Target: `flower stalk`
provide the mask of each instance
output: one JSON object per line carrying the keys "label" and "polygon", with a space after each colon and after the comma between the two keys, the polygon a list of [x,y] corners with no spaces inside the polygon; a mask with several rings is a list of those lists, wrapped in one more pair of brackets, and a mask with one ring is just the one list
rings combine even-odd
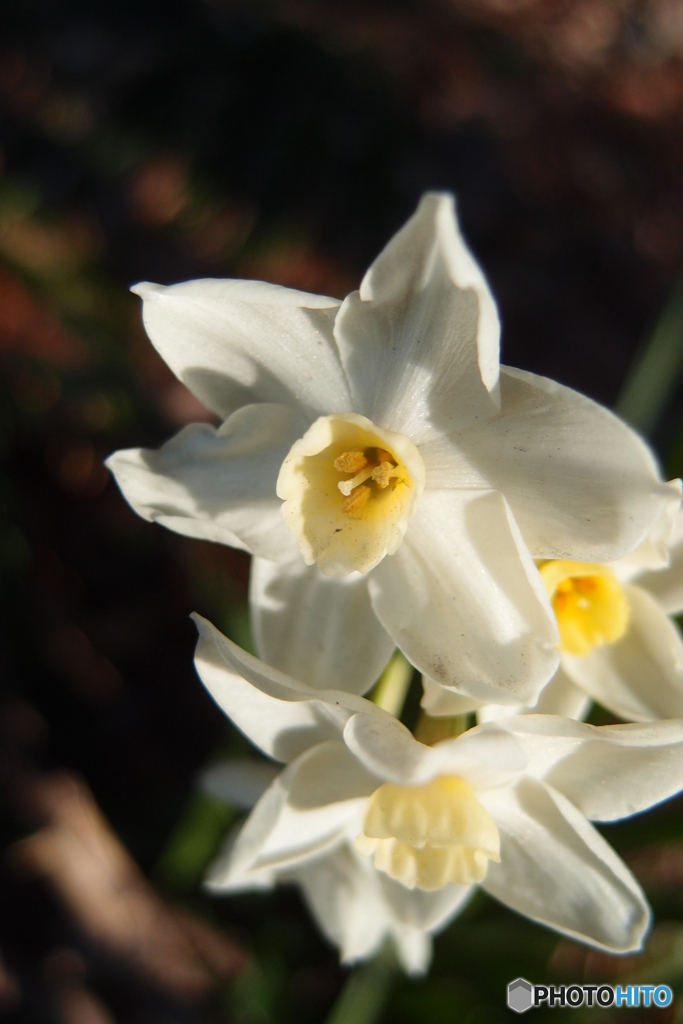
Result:
{"label": "flower stalk", "polygon": [[396,651],[370,695],[372,702],[395,717],[400,719],[414,673],[414,669],[400,651]]}

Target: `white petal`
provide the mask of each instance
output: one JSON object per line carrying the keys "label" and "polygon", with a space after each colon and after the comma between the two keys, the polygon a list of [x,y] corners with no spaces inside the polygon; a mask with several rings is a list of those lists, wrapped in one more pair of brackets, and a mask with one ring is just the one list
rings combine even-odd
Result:
{"label": "white petal", "polygon": [[452,883],[439,890],[429,892],[417,889],[410,890],[382,873],[378,873],[385,898],[391,907],[394,917],[403,924],[425,931],[436,931],[445,926],[465,905],[474,893],[475,886],[462,886]]}
{"label": "white petal", "polygon": [[563,716],[581,721],[587,712],[591,702],[583,690],[576,686],[560,667],[555,675],[542,691],[535,707],[526,709],[522,713],[530,713]]}
{"label": "white petal", "polygon": [[602,735],[586,742],[575,753],[564,758],[546,776],[547,781],[563,793],[591,820],[614,821],[645,810],[677,794],[683,787],[683,725],[678,721],[629,726],[609,727],[610,735]]}
{"label": "white petal", "polygon": [[348,387],[333,337],[333,325],[340,301],[255,281],[205,279],[164,287],[144,282],[132,289],[144,299],[143,318],[149,338],[173,371],[208,408],[225,418],[242,405],[258,402],[281,402],[306,409],[311,416],[332,412],[350,411]]}
{"label": "white petal", "polygon": [[240,831],[230,836],[217,860],[211,866],[204,884],[214,891],[238,891],[255,887],[267,887],[274,883],[276,876],[271,868],[254,871],[258,856],[285,804],[288,796],[287,780],[282,781],[284,773],[280,773],[258,801]]}
{"label": "white petal", "polygon": [[278,472],[292,442],[299,434],[301,421],[296,410],[282,405],[263,404],[244,407],[232,415],[218,430],[207,424],[196,424],[186,427],[158,450],[132,449],[114,453],[107,461],[126,499],[138,514],[182,534],[229,545],[272,559],[288,558],[297,546],[283,522],[275,489]]}
{"label": "white petal", "polygon": [[339,848],[309,864],[292,876],[302,889],[312,913],[322,931],[330,941],[340,947],[342,962],[351,963],[366,959],[376,953],[392,929],[392,921],[384,900],[377,873],[369,860],[361,859],[351,848],[347,842]]}
{"label": "white petal", "polygon": [[[672,501],[663,505],[661,516],[641,545],[628,555],[610,564],[610,568],[622,582],[640,580],[640,575],[650,570],[664,570],[670,563],[670,551],[676,542],[680,543],[683,538],[683,518],[680,504]],[[681,479],[674,479],[666,484],[680,503],[681,491]]]}
{"label": "white petal", "polygon": [[202,772],[199,779],[200,790],[238,808],[251,809],[273,781],[279,770],[278,766],[270,762],[255,760],[232,759],[211,766]]}
{"label": "white petal", "polygon": [[[422,675],[423,695],[420,705],[431,717],[450,717],[464,715],[489,706],[483,701],[463,695],[434,681],[427,675]],[[515,704],[511,713],[517,713]]]}
{"label": "white petal", "polygon": [[553,678],[542,690],[537,703],[534,707],[497,705],[489,704],[483,706],[477,713],[477,719],[479,723],[497,720],[501,717],[509,717],[513,715],[532,714],[552,715],[571,718],[581,721],[587,714],[592,702],[583,689],[579,688],[560,667]]}
{"label": "white petal", "polygon": [[360,832],[362,811],[368,797],[377,786],[377,780],[366,772],[358,762],[341,743],[330,741],[318,745],[305,752],[284,770],[257,804],[240,834],[233,851],[233,864],[236,871],[264,867],[271,868],[294,867],[297,862],[330,849],[341,841],[352,821],[357,821]]}
{"label": "white petal", "polygon": [[483,276],[458,231],[452,196],[429,194],[424,196],[415,214],[392,239],[365,275],[360,291],[347,297],[338,315],[334,331],[351,386],[355,409],[381,426],[407,434],[417,444],[496,413],[500,327],[495,305]]}
{"label": "white petal", "polygon": [[494,487],[505,494],[533,557],[606,562],[620,558],[643,542],[668,506],[676,508],[679,500],[674,490],[660,480],[654,457],[644,442],[611,412],[579,393],[533,374],[505,367],[501,369],[501,412],[497,417],[463,431],[449,444],[420,448],[427,470],[427,487]]}
{"label": "white petal", "polygon": [[369,582],[370,597],[379,619],[412,664],[434,680],[476,699],[501,703],[533,703],[559,664],[556,626],[543,585],[501,494],[495,492],[461,491],[425,492],[401,547],[372,571]]}
{"label": "white petal", "polygon": [[344,731],[344,741],[349,749],[367,770],[383,780],[404,784],[420,784],[443,774],[456,775],[464,779],[476,790],[508,784],[526,768],[529,756],[508,730],[501,729],[494,723],[470,730],[454,739],[440,742],[431,748],[415,740],[405,726],[388,716],[358,714],[349,720]]}
{"label": "white petal", "polygon": [[409,975],[416,976],[425,975],[430,965],[432,957],[432,941],[430,935],[418,929],[407,927],[394,930],[394,937],[398,957],[402,967]]}
{"label": "white petal", "polygon": [[420,782],[431,778],[429,770],[423,767],[429,755],[429,748],[415,740],[409,730],[389,713],[381,717],[358,714],[349,719],[344,731],[344,740],[348,748],[367,770],[383,780],[389,780],[401,783]]}
{"label": "white petal", "polygon": [[408,974],[418,975],[425,972],[431,958],[431,941],[429,935],[419,928],[404,924],[394,914],[390,899],[386,898],[383,876],[374,869],[370,860],[359,856],[347,842],[333,851],[307,863],[301,868],[290,873],[282,872],[282,880],[293,880],[301,886],[309,906],[320,928],[329,940],[340,947],[342,963],[350,964],[367,959],[378,952],[386,939],[393,939],[400,962]]}
{"label": "white petal", "polygon": [[498,722],[490,722],[469,730],[455,739],[442,741],[430,748],[421,772],[431,778],[440,775],[455,775],[467,781],[477,793],[489,789],[509,785],[527,770],[530,758],[526,750],[508,730],[499,728]]}
{"label": "white petal", "polygon": [[206,620],[195,614],[193,618],[200,633],[195,661],[198,674],[216,702],[246,736],[265,753],[285,763],[315,744],[330,739],[340,739],[345,722],[357,710],[380,715],[385,714],[369,702],[341,691],[317,691],[264,664],[231,642]]}
{"label": "white petal", "polygon": [[499,829],[501,842],[501,862],[491,863],[483,888],[502,902],[534,920],[587,943],[614,952],[625,952],[640,949],[650,918],[649,909],[636,881],[608,844],[573,805],[560,794],[534,779],[525,779],[514,788],[498,795],[488,794],[482,801],[493,816]]}
{"label": "white petal", "polygon": [[591,704],[590,698],[563,671],[561,666],[547,685],[543,688],[535,706],[492,704],[462,696],[444,687],[424,675],[423,680],[424,694],[421,705],[432,717],[463,715],[475,710],[479,724],[505,717],[523,714],[539,714],[564,716],[580,720],[584,718]]}
{"label": "white petal", "polygon": [[624,589],[630,606],[630,624],[624,637],[615,643],[597,647],[583,657],[563,655],[563,666],[568,675],[594,699],[618,716],[627,720],[645,720],[683,717],[683,639],[677,626],[668,618],[655,599],[638,586],[626,585]]}
{"label": "white petal", "polygon": [[363,694],[376,682],[396,646],[376,617],[370,603],[365,576],[355,574],[345,577],[324,577],[316,566],[306,566],[298,551],[289,563],[276,565],[273,561],[255,559],[252,565],[250,587],[252,626],[259,655],[269,664],[316,688],[337,688]]}
{"label": "white petal", "polygon": [[218,895],[247,891],[272,889],[277,881],[277,873],[275,869],[265,868],[251,871],[247,870],[241,871],[237,870],[234,864],[233,851],[241,830],[236,828],[231,830],[218,855],[214,858],[207,871],[203,880],[203,887],[213,894]]}
{"label": "white petal", "polygon": [[674,795],[683,788],[683,722],[678,720],[639,724],[597,727],[555,716],[528,715],[498,721],[496,725],[514,735],[529,757],[528,773],[545,780],[569,799],[591,820],[614,821],[640,812]]}
{"label": "white petal", "polygon": [[671,615],[679,615],[683,610],[683,509],[679,509],[669,549],[669,563],[667,568],[657,572],[645,572],[636,577],[638,586],[645,589],[655,597],[665,612]]}

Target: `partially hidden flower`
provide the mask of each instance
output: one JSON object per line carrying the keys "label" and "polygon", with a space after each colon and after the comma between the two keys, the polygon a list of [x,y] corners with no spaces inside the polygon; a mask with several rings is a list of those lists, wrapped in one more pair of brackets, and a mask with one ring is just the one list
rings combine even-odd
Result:
{"label": "partially hidden flower", "polygon": [[443,685],[482,700],[531,704],[558,665],[556,625],[534,559],[613,560],[636,548],[673,501],[644,442],[607,410],[569,389],[523,371],[499,367],[499,322],[493,298],[457,227],[451,196],[430,194],[371,266],[360,287],[342,302],[253,281],[199,280],[169,287],[139,284],[145,326],[154,345],[181,380],[224,421],[217,429],[204,423],[187,427],[158,451],[136,449],[114,453],[108,463],[129,503],[142,515],[181,533],[242,548],[254,554],[250,593],[256,644],[264,660],[316,686],[341,685],[363,694],[376,680],[396,645],[419,669]]}
{"label": "partially hidden flower", "polygon": [[[430,679],[424,679],[423,707],[431,716],[450,716],[477,710],[480,721],[512,713],[554,713],[582,719],[593,700],[626,721],[642,721],[683,717],[683,636],[673,617],[683,612],[683,510],[661,523],[637,550],[623,559],[604,564],[551,560],[539,566],[557,620],[560,638],[561,667],[532,708],[490,705],[459,696]],[[680,492],[680,480],[671,482],[672,493]]]}
{"label": "partially hidden flower", "polygon": [[[339,948],[342,962],[353,963],[373,956],[389,941],[393,946],[404,969],[410,974],[421,974],[427,969],[431,956],[431,933],[444,924],[444,909],[438,903],[431,907],[420,903],[432,898],[407,891],[376,870],[371,858],[360,854],[353,839],[344,840],[320,856],[306,857],[289,866],[250,868],[243,876],[235,869],[233,852],[238,833],[233,831],[220,854],[213,863],[205,880],[205,888],[218,895],[248,890],[270,889],[278,883],[295,883],[301,888],[309,908],[323,934]],[[214,765],[204,771],[201,778],[202,789],[235,808],[251,810],[278,775],[278,766],[271,761],[230,759]],[[467,889],[449,905],[448,916],[452,916],[467,901],[473,890]],[[212,678],[216,678],[215,671],[209,668]],[[207,636],[211,636],[211,627],[207,627]]]}
{"label": "partially hidden flower", "polygon": [[351,961],[370,955],[387,935],[395,940],[408,970],[424,970],[428,956],[428,936],[452,918],[477,885],[511,908],[562,933],[613,953],[639,949],[649,923],[649,909],[636,880],[590,821],[611,822],[641,811],[675,794],[683,784],[683,722],[675,721],[599,728],[556,716],[531,715],[499,719],[432,746],[417,741],[399,721],[362,697],[340,690],[315,690],[271,668],[237,648],[205,620],[195,617],[200,633],[196,661],[198,673],[217,703],[259,749],[287,765],[261,796],[243,828],[211,870],[210,885],[216,891],[237,891],[294,879],[302,885],[324,929]]}

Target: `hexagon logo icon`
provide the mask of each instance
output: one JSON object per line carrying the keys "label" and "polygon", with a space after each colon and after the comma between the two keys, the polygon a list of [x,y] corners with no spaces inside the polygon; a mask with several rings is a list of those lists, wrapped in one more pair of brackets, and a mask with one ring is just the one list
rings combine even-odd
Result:
{"label": "hexagon logo icon", "polygon": [[508,1007],[517,1013],[521,1013],[525,1012],[531,1008],[533,1004],[533,986],[523,978],[519,978],[508,984],[507,1003]]}

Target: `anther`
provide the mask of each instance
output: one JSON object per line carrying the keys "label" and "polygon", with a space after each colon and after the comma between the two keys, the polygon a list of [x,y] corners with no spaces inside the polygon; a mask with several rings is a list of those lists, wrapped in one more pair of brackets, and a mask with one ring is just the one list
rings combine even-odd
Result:
{"label": "anther", "polygon": [[381,464],[373,469],[371,474],[373,479],[377,486],[383,489],[389,486],[392,477],[397,475],[398,471],[396,467],[387,461],[382,461]]}
{"label": "anther", "polygon": [[339,472],[352,473],[357,473],[368,464],[368,460],[362,451],[348,451],[343,453],[334,460],[333,465]]}
{"label": "anther", "polygon": [[341,503],[340,512],[348,514],[352,514],[361,510],[367,502],[371,492],[369,486],[361,485]]}

